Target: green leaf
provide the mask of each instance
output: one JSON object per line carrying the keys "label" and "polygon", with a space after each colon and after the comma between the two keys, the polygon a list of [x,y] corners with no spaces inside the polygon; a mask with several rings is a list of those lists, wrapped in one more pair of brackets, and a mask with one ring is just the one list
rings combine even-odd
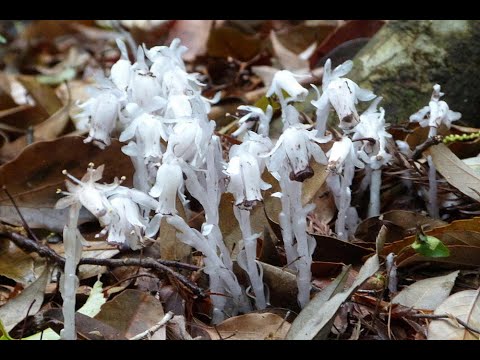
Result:
{"label": "green leaf", "polygon": [[265,95],[255,102],[254,106],[255,106],[261,109],[265,112],[267,108],[268,105],[271,105],[274,111],[280,108],[280,104],[279,103],[276,99],[277,98],[273,97],[267,98]]}
{"label": "green leaf", "polygon": [[432,236],[428,236],[424,234],[423,230],[420,228],[417,232],[416,240],[411,246],[416,252],[424,256],[433,258],[446,257],[450,256],[450,252],[448,248],[437,238]]}
{"label": "green leaf", "polygon": [[0,36],[0,44],[6,44],[7,41],[6,38],[1,35]]}
{"label": "green leaf", "polygon": [[56,85],[62,83],[62,82],[72,80],[76,75],[76,71],[72,68],[66,68],[66,69],[54,75],[40,75],[36,76],[37,81],[41,84],[50,85]]}
{"label": "green leaf", "polygon": [[60,340],[61,337],[55,331],[50,328],[48,328],[44,330],[35,334],[21,339],[24,340]]}
{"label": "green leaf", "polygon": [[14,340],[14,339],[10,337],[8,333],[5,329],[1,320],[0,321],[0,340]]}

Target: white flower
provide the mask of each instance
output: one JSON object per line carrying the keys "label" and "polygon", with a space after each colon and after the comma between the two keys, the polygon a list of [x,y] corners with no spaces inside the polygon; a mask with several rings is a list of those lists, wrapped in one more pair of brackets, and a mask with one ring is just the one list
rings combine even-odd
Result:
{"label": "white flower", "polygon": [[114,196],[109,199],[112,208],[112,212],[111,214],[112,220],[106,229],[108,229],[108,233],[107,242],[118,244],[127,244],[131,249],[136,250],[142,248],[143,238],[143,232],[147,224],[147,220],[140,215],[140,211],[138,205],[133,201],[127,197],[121,196]]}
{"label": "white flower", "polygon": [[269,126],[273,113],[273,109],[271,105],[268,105],[265,112],[261,109],[254,106],[249,106],[243,105],[238,107],[239,110],[245,111],[248,113],[238,120],[239,127],[232,135],[233,137],[237,137],[242,134],[248,130],[252,129],[257,122],[259,124],[258,129],[258,134],[268,136],[269,132]]}
{"label": "white flower", "polygon": [[424,107],[416,113],[412,114],[410,117],[410,122],[418,122],[423,127],[427,126],[437,128],[443,123],[448,128],[450,128],[452,122],[461,119],[461,113],[450,110],[448,104],[444,101],[438,100],[445,94],[440,91],[440,84],[434,84],[433,91],[429,105]]}
{"label": "white flower", "polygon": [[[287,103],[291,101],[303,101],[307,97],[308,93],[307,89],[300,85],[295,78],[300,76],[294,74],[287,70],[282,70],[275,73],[271,85],[266,94],[267,97],[271,97],[275,93],[281,101]],[[289,98],[284,98],[283,91],[284,91],[288,94]]]}
{"label": "white flower", "polygon": [[386,143],[387,139],[393,136],[386,131],[385,116],[385,112],[383,108],[377,111],[377,105],[382,99],[382,97],[378,97],[360,117],[360,122],[354,129],[354,134],[352,138],[354,140],[366,138],[375,140],[372,142],[364,139],[359,152],[364,152],[359,154],[373,169],[377,169],[386,164],[391,160],[392,156],[386,152]]}
{"label": "white flower", "polygon": [[272,186],[262,181],[257,160],[254,156],[244,151],[237,151],[235,156],[231,158],[225,173],[229,176],[230,180],[227,187],[227,191],[233,194],[235,198],[235,205],[242,209],[246,209],[250,210],[255,204],[257,202],[262,200],[261,190],[266,190]]}
{"label": "white flower", "polygon": [[183,192],[184,182],[182,170],[177,161],[172,161],[169,163],[163,163],[159,168],[157,172],[156,181],[155,185],[152,188],[149,193],[152,197],[157,198],[160,204],[156,211],[158,213],[166,215],[175,214],[177,213],[176,206],[176,198],[177,194],[185,202]]}
{"label": "white flower", "polygon": [[120,94],[113,90],[102,90],[96,97],[91,98],[79,106],[84,110],[77,118],[86,117],[89,119],[89,136],[84,141],[85,143],[92,142],[102,149],[111,144],[110,136],[116,125],[116,121],[118,117],[121,100]]}
{"label": "white flower", "polygon": [[57,193],[61,193],[68,196],[59,199],[55,205],[55,208],[62,209],[72,205],[75,203],[80,203],[104,224],[109,224],[111,220],[109,212],[111,206],[107,198],[107,192],[111,191],[118,187],[121,181],[116,180],[111,184],[104,184],[102,185],[97,183],[102,177],[104,166],[103,164],[96,169],[93,168],[93,163],[90,163],[86,174],[79,180],[70,174],[65,169],[62,173],[74,182],[66,180],[65,182],[68,192],[63,192],[57,189]]}
{"label": "white flower", "polygon": [[238,145],[233,145],[230,149],[230,157],[233,157],[237,155],[237,152],[246,152],[252,155],[256,158],[259,168],[261,175],[265,168],[265,155],[269,153],[272,150],[273,146],[271,139],[268,137],[260,135],[251,131],[248,131],[243,140],[243,143]]}
{"label": "white flower", "polygon": [[341,140],[334,142],[332,147],[327,153],[328,158],[328,162],[327,169],[338,174],[341,174],[345,163],[352,163],[359,168],[363,168],[364,164],[357,158],[357,154],[352,143],[351,139],[345,136]]}
{"label": "white flower", "polygon": [[[329,114],[330,106],[333,106],[338,115],[340,122],[339,126],[345,130],[350,130],[359,123],[359,116],[355,106],[359,101],[369,101],[377,96],[370,91],[360,88],[354,81],[340,77],[346,74],[351,70],[353,63],[349,60],[331,71],[331,62],[329,58],[324,67],[323,83],[322,84],[323,93],[320,97],[318,90],[315,86],[319,98],[311,103],[317,107],[317,129],[321,128],[324,130],[327,119]],[[321,137],[325,134],[318,134]]]}
{"label": "white flower", "polygon": [[124,142],[135,137],[135,145],[128,145],[129,147],[123,152],[130,156],[142,156],[146,162],[150,159],[157,161],[162,157],[161,138],[166,139],[167,137],[162,121],[157,116],[147,113],[143,113],[135,118],[132,122],[121,134],[119,140]]}
{"label": "white flower", "polygon": [[185,65],[183,61],[182,56],[188,49],[186,46],[182,45],[180,39],[176,38],[172,40],[172,41],[169,47],[165,46],[157,46],[153,47],[149,50],[144,46],[144,51],[148,59],[152,61],[151,71],[155,73],[157,70],[159,74],[164,72],[165,66],[168,66],[172,64],[180,67],[185,71]]}
{"label": "white flower", "polygon": [[195,166],[199,166],[203,161],[209,141],[213,133],[214,122],[206,125],[195,119],[187,121],[181,121],[174,126],[173,130],[168,139],[167,149],[165,153],[165,158],[169,159],[172,155],[175,158],[182,158],[186,163],[190,163]]}
{"label": "white flower", "polygon": [[175,119],[186,118],[192,117],[192,107],[190,103],[190,97],[186,95],[182,94],[174,95],[169,96],[166,107],[165,118],[171,119]]}
{"label": "white flower", "polygon": [[121,58],[113,65],[110,71],[110,78],[112,81],[120,90],[125,91],[130,81],[131,73],[131,69],[132,65],[128,57],[128,53],[124,42],[120,39],[116,39],[117,46],[120,50],[121,54]]}
{"label": "white flower", "polygon": [[298,124],[285,129],[274,147],[269,154],[265,155],[270,157],[267,161],[267,166],[270,172],[279,172],[283,166],[289,173],[289,178],[293,181],[297,181],[301,182],[313,176],[313,171],[309,164],[310,157],[314,157],[315,161],[322,163],[326,163],[326,158],[324,152],[315,142],[322,142],[315,138],[316,131],[307,131],[308,125]]}

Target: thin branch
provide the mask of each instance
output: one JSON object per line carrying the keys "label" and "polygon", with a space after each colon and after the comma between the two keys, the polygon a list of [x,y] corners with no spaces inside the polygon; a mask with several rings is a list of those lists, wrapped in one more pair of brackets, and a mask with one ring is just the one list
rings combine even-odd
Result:
{"label": "thin branch", "polygon": [[[174,271],[169,267],[173,267],[196,271],[200,269],[197,266],[173,261],[149,258],[102,259],[92,258],[82,258],[78,265],[92,265],[105,266],[112,268],[126,266],[135,266],[157,270],[171,275],[192,291],[193,294],[201,298],[205,298],[207,296],[202,288],[193,283],[193,282],[183,275]],[[18,247],[28,253],[34,252],[63,268],[65,264],[65,259],[50,248],[24,236],[14,232],[8,231],[4,228],[0,228],[0,235],[8,238]]]}
{"label": "thin branch", "polygon": [[480,330],[475,328],[474,328],[464,321],[459,318],[454,316],[450,314],[441,314],[437,315],[433,314],[414,314],[409,316],[409,317],[416,318],[437,319],[448,319],[453,320],[457,322],[469,331],[480,335]]}
{"label": "thin branch", "polygon": [[13,205],[16,211],[19,216],[22,223],[22,226],[29,236],[37,242],[39,242],[38,238],[36,236],[32,230],[28,225],[26,221],[20,211],[15,201],[7,189],[8,188],[4,185],[3,184],[2,189],[5,193]]}
{"label": "thin branch", "polygon": [[169,311],[159,322],[150,328],[139,334],[129,339],[130,340],[142,340],[142,339],[151,337],[154,333],[164,326],[172,319],[174,315],[172,311]]}
{"label": "thin branch", "polygon": [[421,156],[423,152],[429,148],[429,147],[440,143],[443,139],[443,137],[439,135],[436,136],[428,137],[425,142],[417,146],[413,152],[411,158],[411,160],[415,161],[416,160]]}

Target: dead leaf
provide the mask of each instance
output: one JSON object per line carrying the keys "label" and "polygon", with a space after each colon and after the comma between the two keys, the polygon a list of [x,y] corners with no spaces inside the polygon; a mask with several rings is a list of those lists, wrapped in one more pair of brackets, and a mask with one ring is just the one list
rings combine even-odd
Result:
{"label": "dead leaf", "polygon": [[473,170],[459,159],[448,147],[443,144],[437,144],[439,145],[432,146],[424,152],[426,154],[431,155],[432,159],[437,171],[444,177],[447,182],[469,197],[477,201],[480,201],[480,176]]}
{"label": "dead leaf", "polygon": [[330,34],[318,47],[310,59],[311,68],[318,66],[319,61],[329,53],[340,45],[350,40],[361,38],[370,38],[386,23],[382,20],[349,20]]}
{"label": "dead leaf", "polygon": [[45,260],[40,258],[35,260],[31,255],[24,252],[20,249],[8,239],[0,239],[0,274],[21,284],[25,287],[37,279],[42,273],[44,269]]}
{"label": "dead leaf", "polygon": [[[454,294],[448,298],[435,310],[434,315],[440,315],[449,314],[460,319],[473,328],[480,329],[480,289],[478,290],[466,290]],[[439,319],[432,320],[428,328],[427,340],[479,340],[479,334],[472,333],[452,319]]]}
{"label": "dead leaf", "polygon": [[[137,290],[127,289],[112,300],[104,304],[100,312],[94,318],[120,331],[120,335],[130,338],[147,330],[159,322],[164,316],[162,305],[154,296]],[[152,339],[165,339],[167,334],[164,326],[153,335]]]}
{"label": "dead leaf", "polygon": [[207,44],[207,55],[214,57],[222,57],[226,58],[230,57],[242,61],[247,61],[251,59],[259,53],[261,48],[261,41],[258,36],[253,36],[244,34],[239,30],[233,27],[223,26],[224,27],[214,28],[211,29]]}
{"label": "dead leaf", "polygon": [[[32,228],[45,228],[52,231],[61,232],[67,219],[68,209],[58,210],[54,209],[54,205],[61,196],[55,193],[57,188],[66,189],[64,184],[65,178],[61,170],[66,169],[77,178],[81,178],[85,172],[89,163],[94,162],[97,166],[105,163],[105,169],[102,181],[111,183],[115,177],[127,176],[124,186],[132,186],[133,167],[129,158],[120,151],[122,144],[115,140],[104,151],[91,144],[83,144],[83,137],[68,136],[51,141],[39,142],[26,147],[18,157],[0,167],[0,186],[6,186],[16,202],[28,225]],[[16,212],[7,196],[3,192],[0,196],[0,220],[19,226],[21,223]],[[87,210],[82,209],[79,220],[79,224],[95,219]]]}
{"label": "dead leaf", "polygon": [[260,262],[259,263],[263,269],[263,280],[269,290],[270,298],[270,302],[273,307],[286,308],[290,309],[294,312],[299,310],[297,299],[298,290],[296,281],[296,277],[290,270],[281,268]]}
{"label": "dead leaf", "polygon": [[34,100],[40,106],[51,116],[57,112],[62,106],[61,100],[57,97],[53,88],[47,85],[39,83],[37,79],[33,76],[22,75],[17,78],[27,90]]}
{"label": "dead leaf", "polygon": [[198,56],[205,55],[207,48],[207,42],[209,38],[210,30],[213,24],[213,20],[176,20],[169,32],[167,43],[170,43],[173,39],[178,38],[181,40],[182,45],[186,46],[189,49],[183,55],[183,59],[186,61],[193,61]]}
{"label": "dead leaf", "polygon": [[392,304],[398,304],[420,310],[434,310],[449,296],[459,272],[460,271],[455,271],[447,275],[420,280],[405,288],[392,299]]}
{"label": "dead leaf", "polygon": [[50,280],[51,267],[47,265],[38,279],[24,290],[17,296],[9,301],[0,308],[0,319],[8,332],[12,329],[27,316],[36,314],[41,308],[43,301],[45,289]]}
{"label": "dead leaf", "polygon": [[[287,334],[286,339],[295,339],[298,334],[308,332],[315,332],[318,324],[317,314],[319,309],[323,307],[331,298],[344,289],[350,267],[345,267],[340,275],[336,279],[320,292],[314,296],[293,322],[288,333]],[[327,331],[322,332],[320,328],[313,338],[317,338],[320,334],[320,338],[326,338],[330,331],[331,326],[324,327]],[[332,324],[334,319],[332,316],[331,322]]]}
{"label": "dead leaf", "polygon": [[283,69],[291,71],[305,72],[305,73],[309,71],[309,63],[307,59],[302,58],[297,54],[291,51],[284,46],[277,37],[276,33],[272,30],[270,34],[270,39],[272,43],[273,49]]}
{"label": "dead leaf", "polygon": [[[46,120],[37,125],[34,126],[33,131],[33,136],[34,142],[53,140],[57,138],[64,130],[69,120],[69,112],[70,104],[69,102],[53,114]],[[24,135],[12,142],[6,144],[0,148],[0,162],[6,162],[12,160],[28,145],[27,135]]]}
{"label": "dead leaf", "polygon": [[99,280],[97,280],[94,285],[87,300],[83,306],[79,310],[78,308],[78,313],[91,317],[93,317],[99,313],[103,304],[105,304],[107,299],[105,298],[102,287],[103,283]]}
{"label": "dead leaf", "polygon": [[290,327],[290,324],[281,317],[275,314],[269,313],[251,313],[229,318],[215,327],[222,339],[231,340],[283,340]]}
{"label": "dead leaf", "polygon": [[324,302],[320,302],[319,307],[315,306],[316,302],[311,306],[314,306],[316,311],[312,311],[310,307],[311,302],[305,307],[299,315],[303,318],[302,313],[305,309],[309,309],[306,311],[311,314],[308,326],[302,327],[300,325],[295,333],[290,333],[288,338],[298,340],[309,340],[313,339],[326,327],[331,323],[340,307],[352,294],[359,286],[378,271],[380,266],[378,255],[376,254],[367,260],[360,270],[356,279],[352,286],[346,290],[338,293],[331,298]]}

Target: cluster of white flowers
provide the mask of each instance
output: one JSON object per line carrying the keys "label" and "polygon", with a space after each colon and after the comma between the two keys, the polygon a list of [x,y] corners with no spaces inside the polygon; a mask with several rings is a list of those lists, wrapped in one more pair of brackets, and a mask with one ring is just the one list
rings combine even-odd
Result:
{"label": "cluster of white flowers", "polygon": [[[253,232],[250,220],[251,211],[263,198],[262,192],[272,186],[261,179],[265,168],[279,181],[281,192],[272,195],[281,198],[282,208],[279,218],[288,266],[297,273],[298,301],[303,308],[310,298],[312,255],[316,244],[314,238],[307,233],[307,215],[316,206],[302,203],[302,183],[313,176],[312,160],[325,165],[329,172],[327,183],[334,196],[338,214],[335,226],[337,237],[347,241],[354,232],[358,222],[357,210],[351,204],[351,187],[356,168],[366,168],[364,184],[370,185],[369,217],[380,213],[381,170],[393,159],[388,152],[387,140],[392,136],[386,131],[385,110],[377,108],[381,98],[344,77],[354,65],[350,60],[332,70],[330,59],[325,63],[322,92],[314,86],[319,98],[311,102],[316,108],[316,128],[302,123],[294,102],[305,101],[308,92],[288,70],[277,71],[266,96],[279,100],[284,130],[275,145],[269,137],[269,127],[274,111],[270,104],[265,110],[252,106],[239,106],[243,113],[233,137],[242,137],[243,143],[231,147],[228,161],[224,160],[219,137],[214,134],[215,123],[207,118],[211,101],[202,97],[200,75],[187,73],[181,56],[187,50],[176,38],[170,46],[139,47],[133,64],[123,42],[117,41],[122,57],[113,65],[108,78],[99,78],[91,98],[81,106],[80,120],[88,123],[89,135],[85,140],[103,148],[111,143],[111,136],[118,135],[119,141],[128,143],[121,150],[131,158],[135,171],[133,181],[134,189],[125,188],[117,178],[112,184],[99,184],[105,166],[90,166],[81,181],[64,171],[68,178],[66,196],[58,201],[57,208],[71,207],[73,216],[78,213],[79,206],[83,206],[97,217],[103,229],[97,236],[107,235],[107,241],[140,249],[147,239],[157,236],[163,218],[178,231],[178,239],[204,253],[205,271],[209,276],[213,307],[212,321],[216,323],[225,317],[248,311],[252,308],[246,292],[233,272],[233,263],[219,227],[219,207],[221,195],[229,191],[234,197],[233,209],[243,235],[237,263],[248,273],[256,308],[262,309],[268,306],[268,294],[263,283],[261,266],[256,262],[257,233]],[[443,122],[448,125],[460,117],[440,99],[440,87],[436,85],[429,105],[410,118],[435,129]],[[186,191],[202,205],[206,218],[200,231],[191,228],[178,213],[178,206],[188,207]],[[325,154],[320,145],[330,141],[333,135],[326,130],[330,109],[336,110],[342,135]],[[374,100],[360,116],[355,106],[360,101]],[[81,236],[73,234],[70,238],[81,240]]]}

